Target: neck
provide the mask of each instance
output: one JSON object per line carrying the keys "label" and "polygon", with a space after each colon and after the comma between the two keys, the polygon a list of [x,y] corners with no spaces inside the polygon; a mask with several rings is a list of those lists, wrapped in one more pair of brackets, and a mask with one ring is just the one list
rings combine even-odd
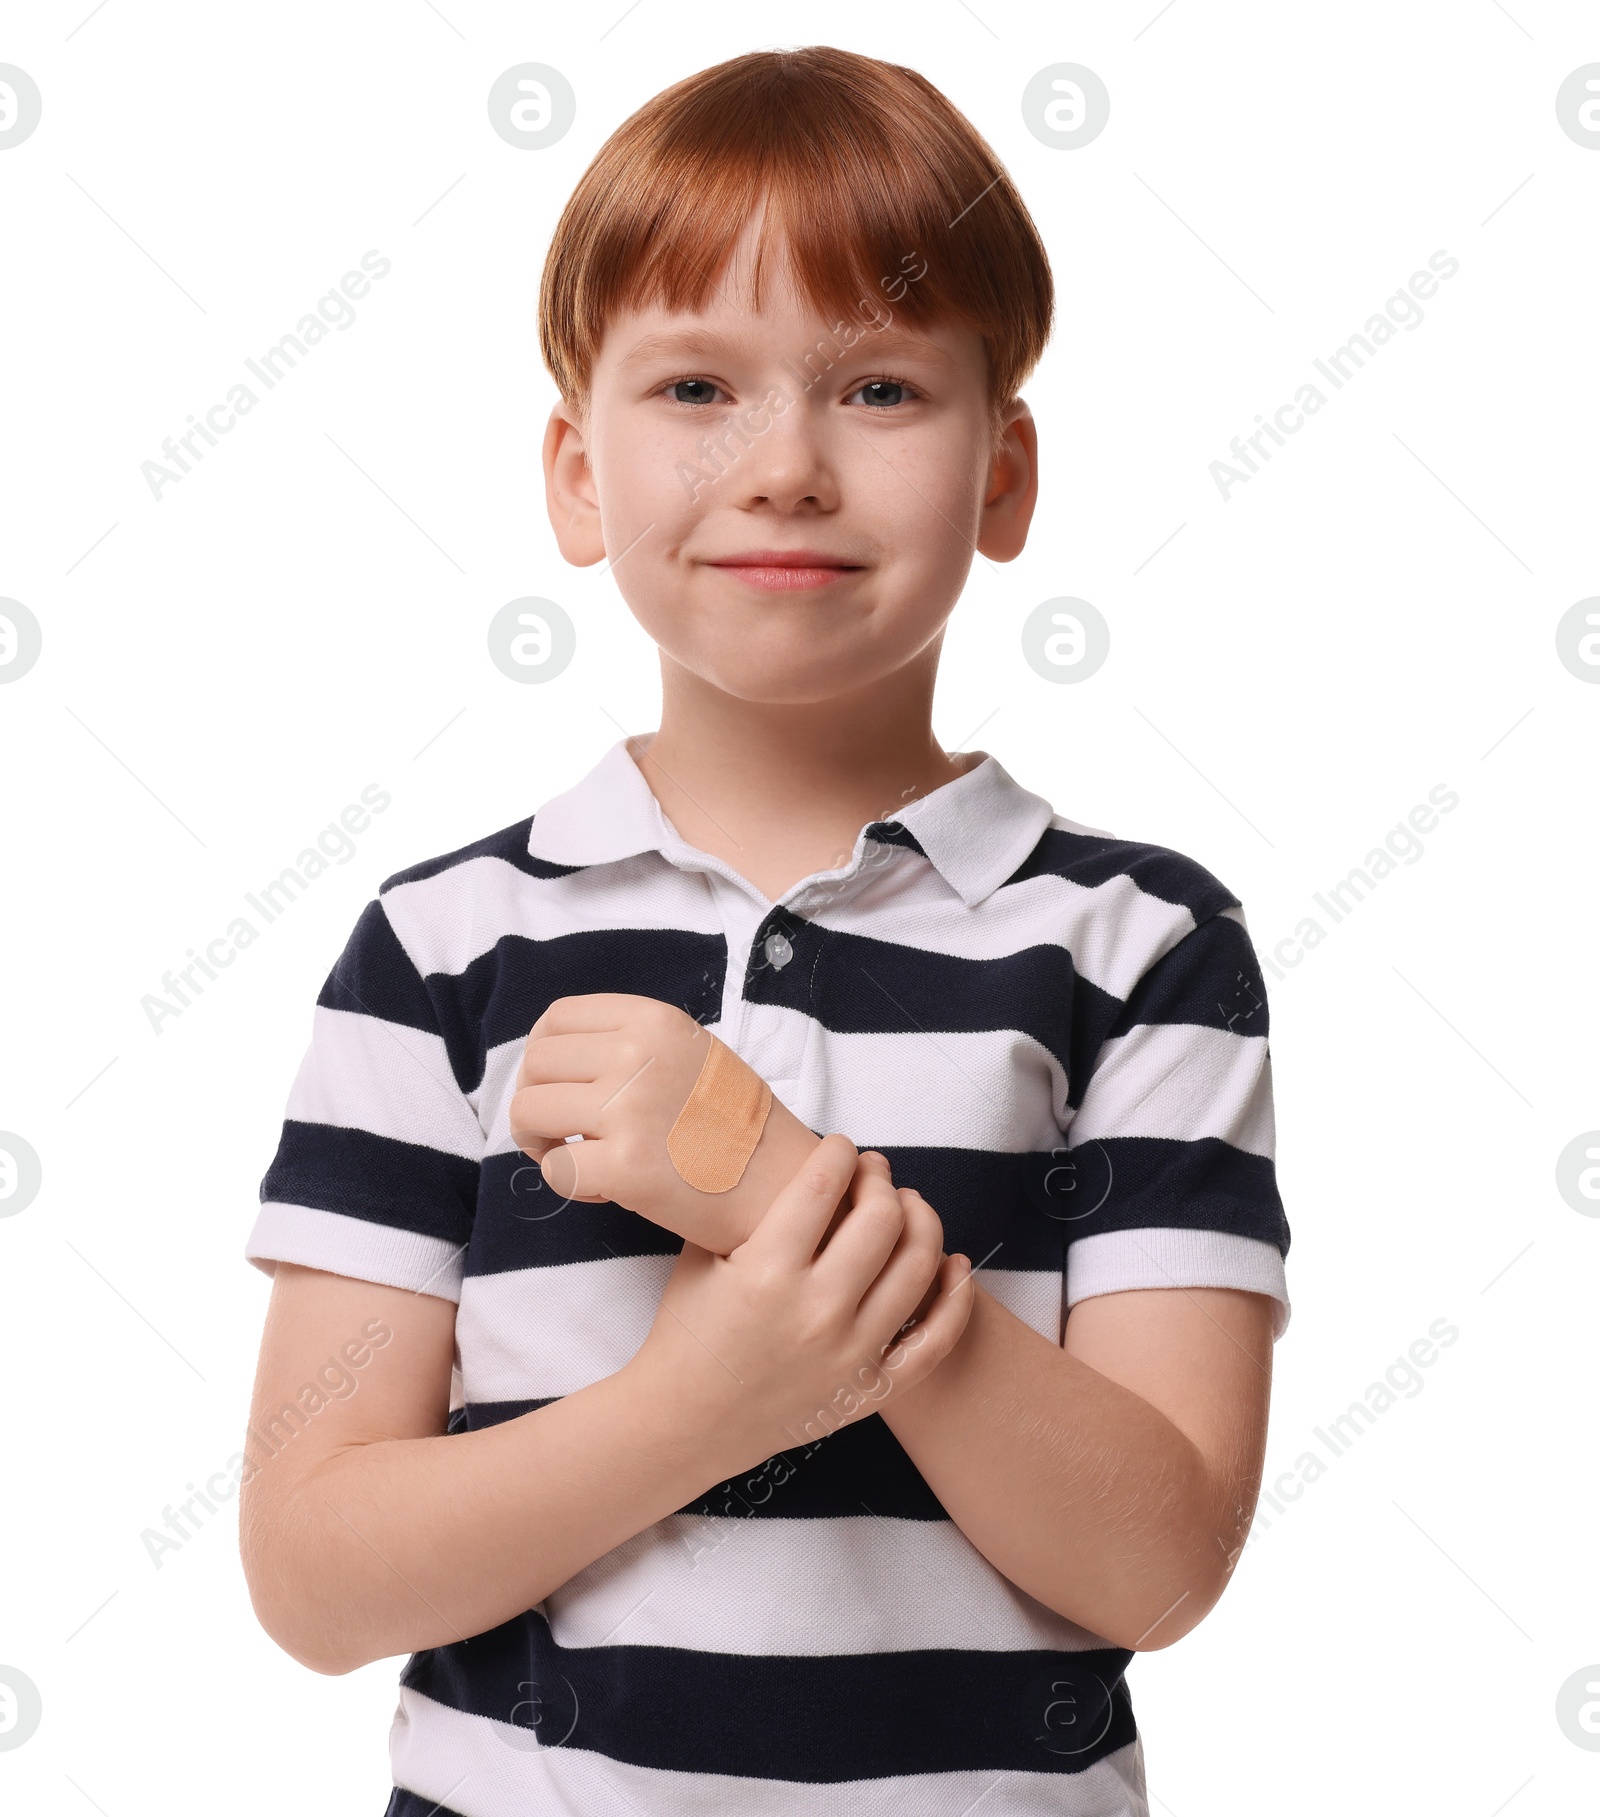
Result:
{"label": "neck", "polygon": [[659,732],[631,742],[629,750],[668,818],[687,842],[722,859],[773,900],[803,877],[844,864],[863,825],[886,818],[968,770],[977,759],[944,752],[933,735],[931,713],[938,649],[937,639],[913,664],[856,692],[816,703],[776,704],[737,699],[662,656],[663,706]]}

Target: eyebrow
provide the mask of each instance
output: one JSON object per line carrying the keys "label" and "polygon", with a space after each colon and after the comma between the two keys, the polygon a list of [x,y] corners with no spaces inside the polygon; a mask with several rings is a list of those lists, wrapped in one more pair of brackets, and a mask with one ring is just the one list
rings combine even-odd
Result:
{"label": "eyebrow", "polygon": [[[684,328],[647,335],[618,362],[618,370],[628,370],[668,354],[696,354],[714,357],[738,347],[740,337],[703,329]],[[894,356],[923,358],[948,368],[956,364],[944,349],[927,337],[886,330],[874,330],[863,323],[861,336],[848,347],[840,346],[841,357],[853,356],[866,346]],[[831,330],[797,349],[792,357],[802,360],[815,354],[819,342],[836,340]]]}

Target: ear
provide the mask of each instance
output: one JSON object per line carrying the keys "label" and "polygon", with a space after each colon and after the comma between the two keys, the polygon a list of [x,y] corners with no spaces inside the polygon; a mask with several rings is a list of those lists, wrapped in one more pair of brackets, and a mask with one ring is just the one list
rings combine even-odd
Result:
{"label": "ear", "polygon": [[1000,442],[989,467],[976,547],[981,554],[995,561],[1010,561],[1023,551],[1038,493],[1036,426],[1028,406],[1019,396],[1008,405],[1002,418]]}
{"label": "ear", "polygon": [[575,409],[562,400],[553,407],[544,438],[542,453],[548,515],[561,553],[572,566],[589,566],[605,558],[596,485],[586,450],[580,419]]}

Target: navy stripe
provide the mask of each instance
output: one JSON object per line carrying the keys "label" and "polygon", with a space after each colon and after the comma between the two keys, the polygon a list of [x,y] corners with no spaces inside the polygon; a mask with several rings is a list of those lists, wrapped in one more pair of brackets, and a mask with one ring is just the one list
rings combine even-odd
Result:
{"label": "navy stripe", "polygon": [[[865,1508],[882,1517],[913,1520],[949,1520],[949,1515],[888,1426],[876,1413],[834,1431],[798,1434],[801,1441],[675,1510],[679,1515],[712,1518],[830,1519],[863,1515]],[[478,1431],[523,1416],[562,1397],[468,1403],[450,1414],[449,1432]]]}
{"label": "navy stripe", "polygon": [[392,875],[380,885],[380,896],[399,885],[430,879],[466,861],[480,857],[493,857],[503,860],[529,876],[548,880],[570,875],[589,867],[560,865],[533,856],[527,848],[534,818],[530,816],[449,853],[422,861]]}
{"label": "navy stripe", "polygon": [[1267,1037],[1270,1028],[1265,985],[1255,951],[1245,928],[1232,918],[1218,917],[1199,925],[1142,975],[1106,1034],[1108,1039],[1126,1033],[1134,1026],[1153,1024],[1194,1024],[1251,1037]]}
{"label": "navy stripe", "polygon": [[[1062,945],[1038,944],[1001,957],[970,959],[835,930],[777,911],[764,920],[751,955],[744,988],[745,999],[803,1012],[837,1033],[976,1033],[1013,1029],[1029,1035],[1057,1059],[1069,1081],[1068,1102],[1075,1107],[1100,1044],[1123,1004],[1077,973],[1071,954]],[[780,970],[765,960],[762,942],[771,930],[787,934],[794,955]],[[945,1064],[930,1051],[930,1064]]]}
{"label": "navy stripe", "polygon": [[1060,1155],[1047,1184],[1068,1244],[1087,1236],[1113,1231],[1158,1227],[1218,1231],[1272,1242],[1285,1257],[1291,1240],[1272,1160],[1214,1138],[1186,1141],[1150,1137],[1094,1138]]}
{"label": "navy stripe", "polygon": [[1058,875],[1088,889],[1126,874],[1144,893],[1189,910],[1196,924],[1226,908],[1239,906],[1238,900],[1217,877],[1191,858],[1162,846],[1046,827],[1035,848],[1005,883],[1014,884],[1044,875]]}
{"label": "navy stripe", "polygon": [[462,1817],[454,1809],[397,1786],[393,1791],[383,1817]]}
{"label": "navy stripe", "polygon": [[909,828],[898,822],[874,822],[864,829],[867,838],[880,844],[901,846],[926,858],[926,851]]}
{"label": "navy stripe", "polygon": [[538,1164],[520,1151],[484,1157],[476,1213],[464,1267],[466,1275],[488,1275],[528,1268],[604,1260],[615,1256],[676,1255],[682,1248],[682,1237],[613,1202],[593,1203],[567,1200],[547,1187]]}
{"label": "navy stripe", "polygon": [[[1286,1256],[1290,1234],[1272,1160],[1210,1137],[1190,1142],[1154,1137],[1096,1138],[1075,1147],[1011,1154],[975,1150],[881,1146],[896,1182],[919,1190],[942,1219],[946,1253],[965,1253],[988,1266],[1021,1271],[1060,1272],[1067,1244],[1087,1235],[1144,1227],[1211,1229],[1271,1242]],[[538,1190],[523,1191],[530,1181],[547,1193],[536,1165],[519,1153],[488,1157],[482,1165],[482,1186],[463,1269],[468,1276],[626,1256],[679,1253],[682,1239],[619,1205],[570,1203],[550,1216],[538,1214]]]}
{"label": "navy stripe", "polygon": [[649,928],[585,931],[538,940],[506,934],[457,975],[434,973],[426,979],[437,1030],[443,1037],[453,1073],[463,1093],[475,1091],[482,1083],[487,1050],[507,1042],[523,1040],[550,1004],[561,997],[603,992],[636,994],[675,1004],[700,1023],[714,1022],[719,1016],[728,955],[725,937],[681,929]]}
{"label": "navy stripe", "polygon": [[473,1230],[480,1164],[428,1147],[341,1126],[285,1119],[275,1156],[260,1184],[259,1200],[306,1206],[443,1239],[459,1246],[467,1243]]}
{"label": "navy stripe", "polygon": [[[1060,1273],[1063,1259],[1060,1153],[879,1145],[897,1184],[919,1190],[943,1219],[946,1253],[961,1252],[1000,1268]],[[519,1151],[484,1158],[464,1273],[471,1276],[637,1255],[677,1255],[683,1239],[610,1201],[600,1204],[564,1201],[548,1189],[536,1163]]]}
{"label": "navy stripe", "polygon": [[530,1611],[478,1637],[412,1655],[401,1683],[451,1708],[523,1727],[535,1745],[579,1748],[642,1767],[822,1784],[944,1771],[1079,1772],[1135,1739],[1133,1711],[1123,1675],[1132,1654],[1116,1647],[1084,1651],[937,1649],[814,1656],[725,1654],[656,1646],[560,1647],[541,1613]]}
{"label": "navy stripe", "polygon": [[400,943],[380,901],[374,899],[365,906],[342,952],[318,995],[317,1006],[375,1017],[432,1034],[438,1033],[433,1004],[416,968]]}
{"label": "navy stripe", "polygon": [[832,1519],[870,1514],[882,1518],[948,1522],[951,1518],[886,1423],[875,1413],[834,1431],[799,1432],[800,1441],[754,1468],[720,1484],[676,1512],[704,1518]]}

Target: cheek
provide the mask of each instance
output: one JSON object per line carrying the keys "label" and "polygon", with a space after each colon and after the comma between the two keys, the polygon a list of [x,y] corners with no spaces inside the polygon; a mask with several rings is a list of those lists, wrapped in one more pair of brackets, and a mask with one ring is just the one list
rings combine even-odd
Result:
{"label": "cheek", "polygon": [[869,448],[860,449],[860,458],[850,462],[849,489],[873,524],[893,527],[899,555],[920,565],[948,562],[951,542],[971,546],[989,472],[974,456],[973,444],[958,433],[946,431],[924,437],[883,438],[881,459]]}
{"label": "cheek", "polygon": [[[687,469],[706,465],[695,444],[699,438],[682,425],[645,414],[620,416],[596,426],[591,445],[594,478],[609,547],[613,531],[618,552],[649,523],[670,534],[696,511],[684,475]],[[660,540],[654,532],[648,541]]]}
{"label": "cheek", "polygon": [[687,495],[674,479],[680,454],[674,440],[648,434],[637,436],[617,436],[596,447],[595,474],[603,519],[634,535],[642,525],[682,509],[673,498],[687,499]]}

